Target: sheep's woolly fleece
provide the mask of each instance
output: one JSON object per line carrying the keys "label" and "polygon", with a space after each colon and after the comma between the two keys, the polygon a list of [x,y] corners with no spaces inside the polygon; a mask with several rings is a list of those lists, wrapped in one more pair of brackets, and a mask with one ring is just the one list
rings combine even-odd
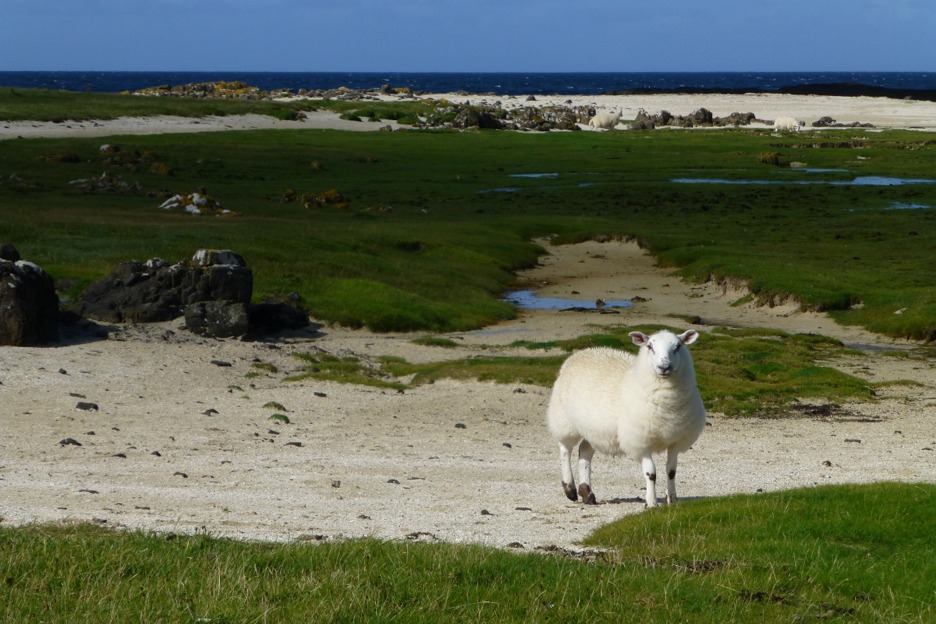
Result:
{"label": "sheep's woolly fleece", "polygon": [[[383,335],[324,327],[269,343],[202,339],[189,334],[176,323],[123,328],[104,341],[78,336],[55,348],[0,348],[0,400],[5,428],[0,447],[0,515],[4,526],[63,520],[89,521],[112,527],[184,533],[207,530],[210,534],[257,540],[327,540],[362,537],[485,544],[521,549],[572,548],[599,525],[643,510],[643,478],[632,460],[595,457],[593,484],[600,504],[588,507],[566,500],[560,484],[558,449],[544,425],[548,388],[446,381],[399,393],[356,386],[282,380],[300,366],[293,354],[321,349],[338,354],[401,355],[415,361],[452,357],[450,350],[413,345],[409,335]],[[876,356],[873,350],[863,359],[838,363],[850,372],[873,380],[914,379],[923,385],[890,387],[880,403],[847,405],[830,416],[783,420],[728,420],[714,413],[696,446],[680,457],[680,493],[683,500],[738,492],[749,493],[823,484],[888,480],[936,482],[936,370],[931,362]],[[508,353],[510,341],[552,339],[581,334],[593,324],[678,323],[669,314],[699,315],[703,342],[708,325],[766,326],[838,336],[849,343],[880,344],[881,339],[790,308],[731,307],[740,294],[712,285],[687,285],[661,271],[633,244],[613,242],[558,247],[528,276],[547,296],[580,291],[582,298],[649,299],[619,314],[541,311],[485,330],[449,336],[464,345],[458,353]],[[274,413],[287,414],[290,424],[269,419]],[[78,404],[96,403],[97,411],[77,409]]]}

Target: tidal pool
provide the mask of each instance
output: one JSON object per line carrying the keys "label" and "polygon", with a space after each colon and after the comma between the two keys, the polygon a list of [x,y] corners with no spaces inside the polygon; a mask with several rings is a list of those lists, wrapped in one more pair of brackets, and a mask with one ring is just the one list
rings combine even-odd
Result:
{"label": "tidal pool", "polygon": [[626,300],[607,300],[600,307],[596,300],[589,300],[558,297],[541,297],[531,290],[512,291],[504,296],[503,300],[524,309],[551,310],[578,309],[620,308],[631,307],[633,302]]}
{"label": "tidal pool", "polygon": [[824,184],[836,186],[895,186],[929,184],[936,184],[936,180],[930,179],[909,179],[880,176],[859,176],[849,180],[757,180],[745,179],[737,180],[713,178],[680,178],[672,179],[671,182],[683,184],[714,184],[737,185],[775,185],[779,184],[816,185]]}

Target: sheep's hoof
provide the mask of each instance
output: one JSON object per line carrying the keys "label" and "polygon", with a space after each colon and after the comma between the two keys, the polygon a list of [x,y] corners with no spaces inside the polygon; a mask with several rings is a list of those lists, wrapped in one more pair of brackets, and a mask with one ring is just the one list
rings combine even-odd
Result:
{"label": "sheep's hoof", "polygon": [[584,504],[588,504],[593,505],[597,504],[595,496],[593,492],[588,484],[579,484],[578,492],[581,497]]}
{"label": "sheep's hoof", "polygon": [[576,489],[574,484],[567,483],[563,482],[563,488],[566,495],[568,499],[574,502],[577,500],[577,494]]}

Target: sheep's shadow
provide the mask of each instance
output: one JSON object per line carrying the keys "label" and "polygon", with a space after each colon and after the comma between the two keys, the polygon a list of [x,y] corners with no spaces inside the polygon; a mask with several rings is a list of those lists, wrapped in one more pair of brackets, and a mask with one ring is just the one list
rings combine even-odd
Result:
{"label": "sheep's shadow", "polygon": [[[644,504],[646,499],[642,496],[637,496],[633,497],[618,497],[607,499],[600,499],[597,501],[597,505],[617,505],[634,503],[632,504]],[[708,497],[700,496],[688,496],[686,497],[679,497],[676,504],[679,505],[679,503],[697,500],[703,500]],[[663,507],[668,505],[662,499],[658,506]]]}
{"label": "sheep's shadow", "polygon": [[[188,331],[181,319],[175,319],[178,323],[171,328],[164,322],[118,323],[100,322],[71,314],[63,314],[59,326],[57,340],[32,346],[52,348],[91,344],[111,340],[130,340],[182,342],[200,337]],[[318,323],[312,322],[302,328],[252,333],[235,339],[243,342],[264,343],[292,342],[318,339],[326,335],[322,330],[324,326]]]}

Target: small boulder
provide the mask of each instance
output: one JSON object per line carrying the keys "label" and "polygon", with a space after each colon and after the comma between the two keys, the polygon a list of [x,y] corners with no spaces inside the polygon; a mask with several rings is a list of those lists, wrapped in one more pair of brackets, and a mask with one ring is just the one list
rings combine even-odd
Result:
{"label": "small boulder", "polygon": [[52,277],[36,264],[21,260],[11,260],[7,258],[19,258],[19,253],[10,245],[3,245],[0,260],[0,345],[19,346],[28,346],[48,343],[58,340],[60,315],[58,299]]}

